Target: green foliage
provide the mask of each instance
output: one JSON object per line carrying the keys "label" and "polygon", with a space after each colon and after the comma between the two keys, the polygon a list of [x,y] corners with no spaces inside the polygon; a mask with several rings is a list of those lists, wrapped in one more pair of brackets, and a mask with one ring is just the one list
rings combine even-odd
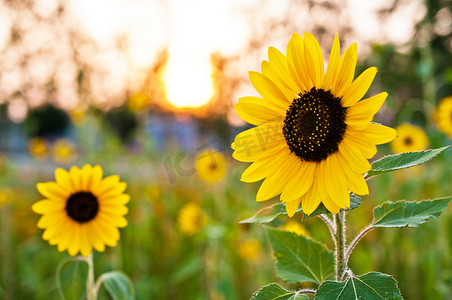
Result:
{"label": "green foliage", "polygon": [[334,255],[324,245],[312,240],[313,239],[303,237],[291,232],[283,231],[271,228],[267,228],[267,232],[276,258],[276,271],[278,276],[285,281],[294,283],[307,282],[321,283],[334,272]]}
{"label": "green foliage", "polygon": [[[256,224],[269,223],[279,217],[287,215],[285,203],[278,203],[263,208],[258,211],[254,216],[241,221],[239,223],[249,223]],[[321,203],[315,211],[310,215],[303,215],[303,221],[315,216],[322,214],[327,214],[331,213],[325,208],[325,206]],[[351,210],[357,208],[361,204],[362,200],[361,198],[355,195],[351,194],[350,197],[350,208],[346,210]],[[301,206],[296,210],[296,214],[302,212]]]}
{"label": "green foliage", "polygon": [[397,170],[411,167],[420,165],[432,159],[445,150],[451,146],[447,146],[441,148],[425,150],[416,152],[412,152],[402,153],[394,155],[389,155],[382,158],[372,163],[372,169],[368,172],[367,177],[368,178]]}
{"label": "green foliage", "polygon": [[274,282],[263,287],[258,291],[253,294],[251,300],[309,300],[309,297],[303,294],[300,294],[296,292],[289,291],[283,288]]}
{"label": "green foliage", "polygon": [[428,201],[425,200],[418,202],[409,202],[405,201],[389,202],[384,203],[374,209],[374,216],[373,227],[417,227],[427,221],[430,217],[437,218],[447,207],[452,198],[452,196]]}
{"label": "green foliage", "polygon": [[113,299],[114,300],[131,300],[135,299],[133,284],[129,278],[124,274],[120,272],[116,271],[112,271],[107,273],[102,274],[100,279],[104,285],[105,288]]}
{"label": "green foliage", "polygon": [[394,300],[403,299],[398,288],[397,283],[393,277],[382,273],[372,272],[364,275],[352,277],[343,282],[327,281],[322,284],[317,291],[316,296],[316,300],[330,300],[334,299],[339,300],[360,299],[373,300]]}

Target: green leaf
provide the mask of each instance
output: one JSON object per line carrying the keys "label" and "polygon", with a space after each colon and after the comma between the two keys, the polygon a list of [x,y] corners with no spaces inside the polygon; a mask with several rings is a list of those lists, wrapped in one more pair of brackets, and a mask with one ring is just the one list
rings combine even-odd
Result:
{"label": "green leaf", "polygon": [[[320,204],[316,210],[310,215],[304,215],[302,219],[302,222],[312,217],[322,214],[326,214],[330,213],[323,204],[324,203],[320,203]],[[350,207],[347,209],[340,209],[344,211],[355,209],[362,203],[362,199],[359,197],[353,194],[350,194]]]}
{"label": "green leaf", "polygon": [[267,230],[272,248],[273,248],[276,259],[276,272],[279,277],[285,281],[294,283],[305,282],[310,282],[321,283],[334,272],[334,255],[324,245],[312,240],[313,239],[303,237],[291,232],[282,231],[268,227]]}
{"label": "green leaf", "polygon": [[129,278],[124,274],[120,272],[116,271],[112,271],[107,273],[102,274],[99,280],[101,280],[105,288],[111,297],[115,300],[130,300],[135,299],[133,284]]}
{"label": "green leaf", "polygon": [[350,278],[343,282],[329,281],[322,283],[316,293],[315,300],[343,300],[356,299],[377,300],[375,299],[396,300],[403,299],[399,290],[395,279],[391,276],[383,273],[372,272],[367,274]]}
{"label": "green leaf", "polygon": [[289,291],[283,288],[274,282],[263,287],[259,290],[253,294],[251,300],[309,300],[308,296],[303,294],[299,294],[295,292]]}
{"label": "green leaf", "polygon": [[374,219],[373,223],[374,227],[417,227],[427,221],[430,217],[437,218],[447,207],[452,198],[452,196],[444,198],[414,202],[401,201],[393,202],[386,202],[374,208]]}
{"label": "green leaf", "polygon": [[[278,203],[265,207],[259,210],[254,216],[241,221],[238,223],[252,223],[254,224],[269,223],[281,216],[287,215],[285,203]],[[303,217],[303,221],[317,215],[330,213],[325,207],[322,202],[317,209],[309,216],[305,215]],[[357,208],[361,204],[362,200],[358,196],[351,194],[350,197],[350,208],[346,210],[351,210]],[[296,213],[302,212],[301,206],[297,209]]]}
{"label": "green leaf", "polygon": [[424,163],[432,159],[445,150],[451,146],[447,146],[441,148],[425,150],[416,152],[410,152],[402,153],[394,155],[389,155],[382,158],[373,162],[371,168],[366,177],[368,178],[397,170],[411,167],[419,165]]}

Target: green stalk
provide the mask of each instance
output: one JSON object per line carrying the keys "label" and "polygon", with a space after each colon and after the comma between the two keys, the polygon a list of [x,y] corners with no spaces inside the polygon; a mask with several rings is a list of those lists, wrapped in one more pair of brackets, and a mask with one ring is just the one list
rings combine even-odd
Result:
{"label": "green stalk", "polygon": [[340,282],[344,273],[347,268],[345,258],[345,244],[346,240],[345,235],[345,211],[340,211],[339,213],[334,215],[336,230],[335,247],[336,245],[336,281]]}
{"label": "green stalk", "polygon": [[88,276],[86,286],[87,300],[96,300],[97,296],[97,289],[95,285],[94,277],[94,273],[93,256],[91,252],[85,259],[88,265]]}

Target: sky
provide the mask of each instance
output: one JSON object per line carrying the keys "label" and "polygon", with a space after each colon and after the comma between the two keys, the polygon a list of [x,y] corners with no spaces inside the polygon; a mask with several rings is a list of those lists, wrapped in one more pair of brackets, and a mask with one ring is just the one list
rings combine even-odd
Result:
{"label": "sky", "polygon": [[[97,69],[89,77],[91,90],[89,101],[99,104],[115,103],[124,98],[125,94],[140,90],[147,72],[163,49],[168,50],[168,60],[163,76],[168,100],[175,106],[202,106],[213,96],[211,54],[216,52],[226,57],[245,57],[250,42],[258,33],[265,38],[262,49],[253,54],[256,59],[235,65],[236,71],[246,75],[247,70],[259,70],[261,61],[265,59],[267,46],[275,46],[283,52],[292,32],[283,31],[263,32],[270,22],[289,20],[294,25],[288,29],[302,33],[317,24],[326,24],[331,27],[348,25],[354,29],[354,35],[361,55],[368,53],[370,43],[389,42],[402,45],[411,39],[414,33],[414,24],[424,16],[425,10],[422,0],[402,1],[401,8],[383,22],[377,17],[376,10],[389,5],[392,1],[369,1],[353,0],[341,1],[338,7],[342,12],[337,19],[322,13],[312,16],[302,4],[297,6],[297,11],[291,11],[290,1],[270,0],[115,0],[70,0],[65,2],[67,6],[62,24],[48,24],[45,20],[55,14],[59,1],[53,0],[35,0],[33,10],[37,13],[30,15],[27,10],[8,7],[5,1],[0,5],[0,66],[3,71],[0,75],[0,103],[6,100],[14,103],[15,110],[22,112],[27,105],[35,106],[49,100],[49,95],[42,91],[51,77],[56,75],[58,90],[53,100],[64,108],[71,109],[79,105],[80,99],[74,79],[78,73],[78,66],[67,57],[75,57],[70,45],[77,39],[68,35],[68,29],[79,31],[94,41],[76,49],[77,57],[82,59],[84,64]],[[26,33],[19,43],[10,45],[10,31],[13,26],[18,26]],[[237,90],[235,99],[251,87],[246,85]],[[24,93],[14,93],[24,85],[28,87]],[[126,41],[124,49],[118,50],[121,41]],[[25,56],[28,60],[24,67],[21,62]],[[347,45],[354,41],[345,40]],[[320,4],[327,1],[315,1]]]}

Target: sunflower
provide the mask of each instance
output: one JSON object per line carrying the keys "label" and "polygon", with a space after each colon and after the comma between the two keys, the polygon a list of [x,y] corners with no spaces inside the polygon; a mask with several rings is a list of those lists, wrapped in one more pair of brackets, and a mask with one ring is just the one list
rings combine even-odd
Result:
{"label": "sunflower", "polygon": [[237,135],[232,145],[234,159],[245,162],[254,162],[242,174],[241,180],[245,182],[255,182],[265,178],[257,194],[257,201],[268,200],[280,194],[280,200],[286,203],[286,209],[289,216],[293,216],[300,203],[304,212],[309,215],[322,203],[330,212],[335,213],[350,206],[349,190],[360,195],[368,194],[368,186],[363,176],[371,167],[368,160],[377,153],[376,145],[386,143],[394,139],[397,133],[394,129],[370,122],[388,95],[384,92],[369,98],[361,100],[369,88],[377,72],[375,67],[369,68],[354,80],[357,52],[356,43],[349,46],[340,58],[339,38],[336,34],[332,47],[327,68],[325,74],[323,56],[318,43],[314,36],[306,32],[303,39],[299,34],[294,34],[287,45],[286,56],[271,46],[268,51],[269,61],[263,61],[261,67],[263,73],[249,72],[250,81],[261,97],[241,97],[235,107],[237,114],[247,122],[256,126]]}
{"label": "sunflower", "polygon": [[435,113],[435,118],[438,126],[440,130],[441,131],[446,134],[450,137],[452,138],[452,96],[448,96],[450,97],[443,98],[440,102]]}
{"label": "sunflower", "polygon": [[412,125],[408,123],[403,123],[396,128],[397,132],[397,137],[390,143],[393,152],[398,153],[407,152],[420,151],[426,149],[428,145],[428,138],[426,134],[422,128],[418,126]]}
{"label": "sunflower", "polygon": [[105,245],[112,247],[116,246],[120,236],[118,228],[127,226],[127,221],[124,217],[128,210],[125,204],[130,200],[130,196],[123,193],[126,188],[126,183],[120,181],[119,176],[113,175],[102,179],[103,175],[102,168],[97,165],[93,167],[88,164],[80,169],[74,166],[68,171],[57,167],[55,173],[56,182],[37,183],[37,189],[46,199],[36,202],[32,207],[33,211],[42,215],[37,224],[38,228],[45,229],[43,239],[48,240],[50,245],[57,245],[58,251],[62,252],[67,249],[69,254],[73,256],[80,252],[83,256],[87,256],[91,253],[93,248],[100,252],[105,251]]}
{"label": "sunflower", "polygon": [[184,233],[188,235],[192,235],[198,232],[205,227],[206,223],[206,217],[201,207],[197,204],[192,202],[187,204],[179,211],[178,220],[179,230]]}
{"label": "sunflower", "polygon": [[58,139],[52,146],[52,156],[55,161],[60,164],[70,163],[71,162],[76,159],[77,155],[77,150],[75,144],[71,141],[67,139]]}
{"label": "sunflower", "polygon": [[226,170],[226,166],[224,157],[220,153],[215,150],[205,150],[198,154],[196,158],[196,162],[195,166],[198,174],[201,179],[206,182],[211,183],[215,183],[221,180],[225,176]]}
{"label": "sunflower", "polygon": [[47,158],[48,154],[48,146],[46,141],[42,138],[38,137],[33,137],[35,138],[30,139],[28,145],[28,149],[31,156],[37,159],[42,160]]}

